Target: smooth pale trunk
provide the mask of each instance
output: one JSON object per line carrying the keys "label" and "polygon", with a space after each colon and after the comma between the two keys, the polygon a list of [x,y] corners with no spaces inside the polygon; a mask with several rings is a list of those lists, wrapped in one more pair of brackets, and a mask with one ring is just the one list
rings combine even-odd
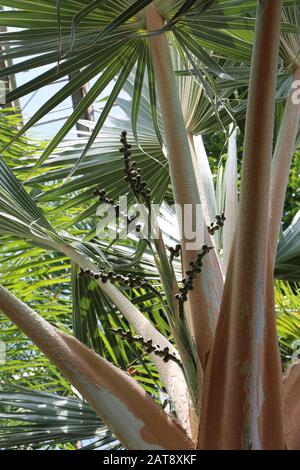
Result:
{"label": "smooth pale trunk", "polygon": [[[167,146],[170,171],[174,193],[175,201],[183,210],[185,205],[193,206],[193,208],[200,207],[200,200],[188,141],[174,73],[167,39],[165,34],[149,36],[150,50],[154,68],[156,82],[159,95]],[[215,315],[219,308],[219,301],[214,292],[214,267],[210,260],[210,254],[207,254],[204,264],[204,268],[200,277],[200,282],[195,283],[194,290],[189,293],[189,301],[185,303],[185,307],[188,322],[191,327],[191,332],[194,339],[202,368],[205,368],[207,357],[212,345],[215,326]],[[154,31],[163,28],[164,22],[152,2],[145,10],[146,26],[147,31]],[[197,256],[197,251],[186,248],[186,243],[190,241],[183,236],[181,240],[184,271],[188,270],[190,262],[194,262]]]}
{"label": "smooth pale trunk", "polygon": [[18,326],[59,369],[83,396],[99,416],[104,420],[119,439],[128,449],[191,449],[192,443],[176,422],[169,417],[131,377],[98,355],[74,338],[60,332],[3,287],[0,285],[0,310],[7,315],[10,320]]}
{"label": "smooth pale trunk", "polygon": [[281,1],[266,0],[259,3],[249,92],[241,186],[239,215],[233,249],[231,253],[214,344],[209,360],[204,386],[199,435],[199,449],[283,449],[282,427],[281,374],[275,322],[272,273],[268,271],[270,255],[268,251],[268,211],[270,184],[275,95],[280,33],[280,24],[282,5]]}
{"label": "smooth pale trunk", "polygon": [[[275,263],[278,238],[280,231],[283,210],[291,163],[295,152],[297,134],[299,130],[300,112],[300,103],[294,103],[292,98],[294,90],[292,90],[291,94],[287,100],[281,125],[274,153],[272,164],[271,193],[270,191],[270,220],[269,233],[273,267]],[[293,81],[300,81],[300,65],[294,72]]]}

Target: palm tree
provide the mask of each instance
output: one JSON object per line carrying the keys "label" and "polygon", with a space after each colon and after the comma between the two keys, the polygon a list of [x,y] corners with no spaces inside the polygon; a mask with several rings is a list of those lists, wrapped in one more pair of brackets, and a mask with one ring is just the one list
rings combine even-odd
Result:
{"label": "palm tree", "polygon": [[[33,156],[12,171],[4,161],[0,161],[0,224],[5,253],[14,265],[14,273],[4,277],[6,287],[0,287],[0,308],[63,373],[127,449],[295,449],[300,447],[299,406],[296,399],[300,384],[300,364],[293,365],[283,379],[277,337],[273,274],[289,170],[298,138],[300,105],[293,99],[292,81],[299,79],[299,8],[291,1],[238,2],[190,1],[86,2],[84,8],[71,0],[40,2],[4,2],[15,10],[0,12],[0,25],[26,28],[0,35],[0,40],[10,45],[8,56],[25,58],[0,74],[16,73],[46,64],[54,64],[51,69],[8,94],[9,102],[81,69],[57,94],[50,98],[7,145],[13,145],[24,132],[90,79],[97,79],[70,117],[38,157]],[[179,239],[159,227],[158,237],[148,241],[133,234],[123,245],[117,240],[97,237],[93,216],[100,201],[115,206],[117,197],[127,192],[131,201],[144,202],[149,217],[151,203],[174,200],[178,217],[186,205],[201,209],[197,229],[203,247],[192,248],[185,232]],[[44,293],[53,296],[63,318],[68,310],[66,279],[67,260],[71,260],[74,328],[77,339],[68,334],[71,327],[65,322],[50,322],[27,305],[26,300],[39,312],[45,308],[44,298],[35,299],[21,289],[34,273],[35,262],[42,271]],[[228,132],[228,154],[224,177],[221,164],[216,192],[201,135],[219,126]],[[75,123],[112,81],[114,86],[86,143],[62,142]],[[245,134],[239,194],[236,149],[237,127]],[[118,95],[124,89],[132,98],[129,120],[115,119],[112,109],[116,102],[128,115],[128,102]],[[163,385],[171,404],[169,413],[160,406]],[[131,152],[139,164],[145,183],[141,186],[132,161]],[[167,255],[166,235],[177,244]],[[64,286],[58,299],[50,286]],[[117,140],[121,131],[122,165]],[[119,358],[111,346],[113,340],[118,346]],[[136,356],[140,368],[130,366]],[[27,260],[33,273],[25,273]],[[111,126],[103,126],[109,115]],[[51,276],[45,263],[53,268]]]}

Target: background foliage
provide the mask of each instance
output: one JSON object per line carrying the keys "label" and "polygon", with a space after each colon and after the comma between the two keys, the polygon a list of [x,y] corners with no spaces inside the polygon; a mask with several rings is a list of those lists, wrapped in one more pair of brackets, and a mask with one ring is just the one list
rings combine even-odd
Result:
{"label": "background foliage", "polygon": [[[44,0],[25,2],[8,0],[2,3],[14,10],[0,12],[0,26],[22,28],[0,34],[0,40],[6,47],[5,58],[14,59],[7,71],[0,70],[0,77],[48,65],[48,69],[10,93],[8,99],[13,101],[76,71],[59,92],[50,98],[20,131],[22,115],[11,109],[0,110],[0,138],[1,156],[6,165],[0,166],[0,272],[1,282],[52,324],[79,339],[104,357],[130,374],[171,413],[172,407],[149,356],[138,344],[125,341],[112,332],[112,328],[131,329],[126,320],[92,280],[78,277],[78,268],[64,256],[49,250],[31,237],[36,227],[47,237],[60,236],[77,242],[80,251],[92,257],[102,269],[112,268],[124,275],[132,273],[146,278],[160,292],[162,288],[151,253],[146,244],[131,236],[125,241],[116,241],[111,235],[95,238],[98,202],[93,192],[98,185],[114,200],[126,193],[132,206],[134,199],[123,179],[124,170],[118,149],[120,132],[125,129],[133,146],[134,157],[157,203],[173,200],[166,159],[161,144],[163,134],[152,69],[143,22],[139,14],[140,2],[125,1],[87,2]],[[243,134],[256,1],[239,2],[220,0],[216,2],[161,1],[170,43],[174,50],[174,64],[188,132],[202,135],[216,186],[226,162],[229,124],[232,120],[239,126],[238,143],[238,170],[242,159]],[[60,373],[16,327],[0,314],[1,339],[6,345],[6,362],[1,364],[0,403],[0,448],[100,448],[121,446]],[[300,153],[298,149],[293,160],[283,219],[283,229],[293,226],[280,240],[276,270],[276,301],[279,341],[284,366],[290,362],[300,336],[300,300],[297,294],[300,278],[300,244],[293,232],[300,233],[299,220],[294,219],[300,208]],[[26,131],[88,80],[94,80],[91,90],[51,142],[34,142]],[[122,290],[166,337],[173,341],[160,298],[145,289],[127,286]],[[89,105],[96,100],[100,103],[100,111],[89,135],[84,138],[71,139],[68,133]],[[277,131],[290,78],[287,48],[282,47],[277,94]],[[285,9],[286,17],[281,30],[289,38],[299,34],[299,24],[295,21],[297,5]],[[285,6],[295,4],[287,0]],[[117,109],[123,112],[121,119]]]}

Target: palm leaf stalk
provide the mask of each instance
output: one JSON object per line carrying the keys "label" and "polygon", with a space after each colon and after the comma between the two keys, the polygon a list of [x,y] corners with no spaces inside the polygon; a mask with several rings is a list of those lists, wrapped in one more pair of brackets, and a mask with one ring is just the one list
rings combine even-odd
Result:
{"label": "palm leaf stalk", "polygon": [[[200,200],[190,151],[175,79],[172,64],[168,43],[165,35],[153,36],[149,38],[151,55],[159,94],[167,145],[170,170],[174,193],[176,202],[183,212],[185,206],[191,204],[194,209],[200,209]],[[210,283],[209,276],[214,276],[214,270],[211,262],[207,261],[204,264],[203,276],[190,295],[187,308],[187,320],[192,330],[192,335],[196,345],[199,358],[199,379],[206,364],[207,356],[212,344],[216,318],[219,307],[219,298],[213,294],[209,297],[204,294]],[[153,3],[145,9],[146,29],[151,32],[163,28],[164,21]],[[187,243],[191,242],[182,235],[183,259],[183,270],[187,272],[197,256],[197,250],[187,250]],[[201,341],[199,336],[201,331]],[[198,383],[199,388],[202,385]]]}
{"label": "palm leaf stalk", "polygon": [[298,361],[297,363],[290,365],[283,378],[283,423],[287,449],[292,450],[296,450],[300,448],[299,435],[299,412],[300,414],[298,395],[299,395],[300,379],[300,362]]}
{"label": "palm leaf stalk", "polygon": [[[248,103],[238,223],[234,246],[229,263],[215,339],[209,360],[209,369],[205,380],[199,436],[199,448],[253,449],[272,448],[283,449],[281,402],[281,373],[275,326],[275,313],[273,309],[273,285],[269,269],[268,222],[266,215],[268,207],[271,171],[275,89],[280,38],[281,2],[265,1],[258,6],[257,20]],[[234,421],[235,425],[230,433],[225,434],[224,430]],[[239,367],[226,367],[230,364],[239,363]],[[247,276],[241,275],[246,265]],[[222,362],[223,368],[217,367]]]}

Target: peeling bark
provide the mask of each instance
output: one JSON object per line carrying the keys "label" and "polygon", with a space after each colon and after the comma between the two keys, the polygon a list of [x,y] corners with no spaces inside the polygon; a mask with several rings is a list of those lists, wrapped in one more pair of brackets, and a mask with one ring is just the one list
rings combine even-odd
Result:
{"label": "peeling bark", "polygon": [[39,348],[60,370],[83,396],[99,416],[104,420],[119,439],[128,449],[142,450],[171,449],[192,449],[192,443],[184,432],[175,421],[170,418],[131,377],[98,355],[74,338],[60,332],[3,287],[0,285],[0,308]]}
{"label": "peeling bark", "polygon": [[269,270],[268,231],[268,210],[271,168],[275,93],[280,33],[282,1],[266,0],[259,2],[256,26],[256,32],[252,63],[242,173],[240,204],[234,247],[231,252],[218,324],[213,348],[210,357],[204,387],[199,436],[199,449],[283,449],[281,402],[281,374],[275,322],[273,279]]}

